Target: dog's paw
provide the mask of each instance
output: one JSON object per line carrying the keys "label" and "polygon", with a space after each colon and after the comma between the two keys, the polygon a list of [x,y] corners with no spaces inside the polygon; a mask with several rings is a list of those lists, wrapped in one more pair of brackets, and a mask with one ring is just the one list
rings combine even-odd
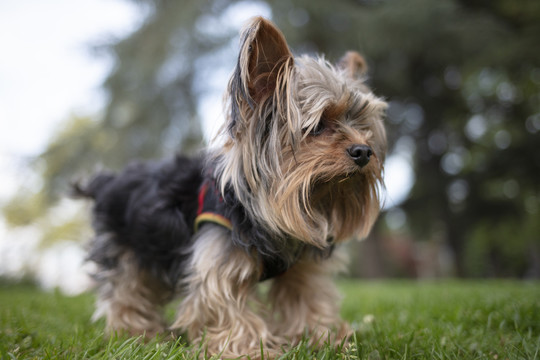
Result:
{"label": "dog's paw", "polygon": [[308,331],[307,335],[307,339],[310,345],[320,347],[326,344],[335,344],[333,345],[347,344],[348,341],[352,336],[354,332],[351,326],[347,322],[343,321],[333,327],[318,326]]}
{"label": "dog's paw", "polygon": [[287,344],[287,339],[268,334],[263,338],[257,340],[246,337],[241,337],[227,338],[208,336],[207,332],[205,339],[197,339],[195,342],[200,344],[202,340],[202,346],[208,355],[216,356],[220,359],[273,359],[280,356],[283,352],[281,348]]}

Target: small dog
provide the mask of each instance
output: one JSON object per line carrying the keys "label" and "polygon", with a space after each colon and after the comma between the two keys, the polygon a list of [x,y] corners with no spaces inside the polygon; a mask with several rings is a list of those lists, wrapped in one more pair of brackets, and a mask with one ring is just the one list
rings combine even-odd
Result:
{"label": "small dog", "polygon": [[[282,33],[268,20],[259,17],[252,20],[241,35],[241,46],[236,68],[228,86],[226,121],[220,132],[222,142],[198,158],[190,159],[179,156],[169,161],[132,164],[119,174],[100,173],[85,185],[76,185],[77,194],[94,200],[93,223],[96,233],[89,252],[89,259],[97,265],[95,276],[99,287],[96,316],[106,316],[107,329],[149,336],[173,330],[185,331],[192,342],[203,344],[210,353],[230,357],[261,354],[261,343],[267,354],[278,354],[281,347],[307,337],[314,344],[328,336],[339,341],[350,334],[350,328],[339,316],[339,297],[331,276],[347,264],[338,247],[347,239],[366,237],[379,213],[379,195],[386,147],[386,138],[383,122],[386,103],[374,95],[364,83],[365,61],[357,52],[348,52],[335,67],[322,58],[293,57]],[[174,297],[181,297],[177,318],[170,327],[165,324],[160,310]],[[255,285],[268,279],[267,302],[261,301]]]}

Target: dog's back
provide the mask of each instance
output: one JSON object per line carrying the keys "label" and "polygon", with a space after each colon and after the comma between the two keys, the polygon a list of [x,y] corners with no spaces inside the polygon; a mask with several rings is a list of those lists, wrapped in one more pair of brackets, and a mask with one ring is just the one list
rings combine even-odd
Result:
{"label": "dog's back", "polygon": [[196,214],[198,190],[202,181],[202,160],[178,157],[163,162],[144,162],[132,164],[118,174],[108,173],[100,173],[84,185],[75,185],[75,195],[89,198],[94,201],[93,214],[93,225],[97,235],[90,245],[89,259],[106,269],[114,268],[118,261],[117,257],[126,250],[131,252],[139,265],[152,273],[159,273],[161,278],[178,278],[182,269],[182,254],[189,244],[193,233],[193,225]]}

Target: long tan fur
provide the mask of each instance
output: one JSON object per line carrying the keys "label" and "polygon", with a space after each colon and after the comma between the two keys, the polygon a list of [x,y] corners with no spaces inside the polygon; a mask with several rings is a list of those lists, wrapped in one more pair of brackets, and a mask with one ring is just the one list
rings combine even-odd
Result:
{"label": "long tan fur", "polygon": [[260,342],[267,349],[274,349],[285,341],[273,335],[264,319],[250,307],[258,304],[254,293],[259,274],[258,269],[252,258],[242,251],[230,247],[228,241],[228,230],[219,226],[206,226],[198,235],[194,245],[190,271],[191,275],[185,281],[186,295],[180,306],[176,321],[172,324],[171,328],[187,331],[189,338],[195,342],[205,342],[207,350],[213,354],[220,354],[225,357],[235,357],[241,354],[255,356],[260,354]]}

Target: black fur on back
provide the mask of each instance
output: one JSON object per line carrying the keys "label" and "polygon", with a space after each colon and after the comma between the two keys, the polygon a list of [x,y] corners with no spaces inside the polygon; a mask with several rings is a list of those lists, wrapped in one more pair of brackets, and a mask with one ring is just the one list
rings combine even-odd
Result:
{"label": "black fur on back", "polygon": [[180,156],[167,161],[159,162],[134,163],[128,166],[119,174],[105,173],[98,174],[84,186],[76,185],[75,190],[76,195],[94,199],[93,216],[93,225],[97,236],[91,244],[89,259],[106,268],[114,268],[123,249],[128,248],[132,250],[141,266],[159,278],[166,278],[172,286],[181,275],[187,255],[186,248],[190,245],[193,234],[193,223],[196,215],[198,191],[201,183],[203,162],[201,158],[191,159]]}

